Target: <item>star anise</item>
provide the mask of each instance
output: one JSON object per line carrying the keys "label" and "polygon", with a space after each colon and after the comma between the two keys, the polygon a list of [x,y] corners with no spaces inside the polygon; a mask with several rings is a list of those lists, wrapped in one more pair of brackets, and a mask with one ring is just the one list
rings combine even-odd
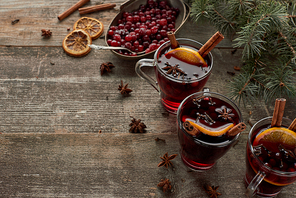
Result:
{"label": "star anise", "polygon": [[121,79],[121,86],[120,84],[118,89],[122,95],[126,95],[130,93],[131,91],[132,93],[132,90],[128,88],[127,89],[128,84],[124,85],[123,86],[123,82]]}
{"label": "star anise", "polygon": [[131,123],[128,125],[132,127],[130,128],[129,132],[134,133],[141,132],[139,133],[144,133],[145,131],[146,125],[143,123],[142,123],[140,119],[135,119],[136,118],[132,117]]}
{"label": "star anise", "polygon": [[169,180],[170,179],[163,179],[165,180],[161,179],[160,183],[156,186],[161,187],[163,188],[163,192],[166,192],[167,189],[171,189],[172,188],[171,183]]}
{"label": "star anise", "polygon": [[105,72],[111,72],[111,70],[114,66],[115,67],[111,62],[105,62],[107,63],[102,63],[100,67],[101,75]]}
{"label": "star anise", "polygon": [[179,65],[177,64],[174,66],[170,65],[167,61],[165,64],[166,66],[161,69],[168,70],[166,73],[169,74],[171,74],[176,77],[178,74],[179,72],[179,75],[183,75],[186,73],[180,69],[179,70]]}
{"label": "star anise", "polygon": [[167,169],[168,167],[173,165],[171,161],[172,160],[178,155],[176,154],[174,154],[170,156],[168,156],[168,152],[166,153],[165,153],[163,157],[159,157],[164,161],[161,161],[158,165],[158,167],[165,166]]}
{"label": "star anise", "polygon": [[209,196],[209,197],[213,198],[217,198],[219,195],[223,195],[221,193],[217,192],[217,191],[219,187],[219,186],[214,187],[214,186],[205,185],[204,187],[203,187],[206,192]]}
{"label": "star anise", "polygon": [[217,108],[215,111],[219,113],[220,115],[217,116],[220,117],[224,119],[224,120],[228,120],[232,122],[233,122],[233,121],[232,117],[236,116],[232,113],[232,109],[228,108],[227,107],[223,105],[221,108]]}
{"label": "star anise", "polygon": [[53,33],[49,30],[42,29],[41,32],[42,30],[42,36],[46,37],[44,38],[49,38],[52,34]]}

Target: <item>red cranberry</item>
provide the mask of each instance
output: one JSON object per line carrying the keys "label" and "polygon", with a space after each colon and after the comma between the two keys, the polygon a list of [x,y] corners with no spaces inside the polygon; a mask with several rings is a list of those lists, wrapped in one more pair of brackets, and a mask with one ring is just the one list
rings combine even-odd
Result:
{"label": "red cranberry", "polygon": [[150,47],[149,46],[149,42],[148,41],[144,41],[143,43],[143,47],[146,48]]}
{"label": "red cranberry", "polygon": [[139,45],[138,48],[139,52],[142,52],[144,50],[144,46],[143,45]]}
{"label": "red cranberry", "polygon": [[133,20],[135,22],[139,22],[140,20],[140,16],[138,15],[134,15]]}
{"label": "red cranberry", "polygon": [[126,16],[126,21],[134,22],[133,21],[133,16],[128,16],[127,18]]}
{"label": "red cranberry", "polygon": [[129,41],[128,42],[132,40],[132,36],[130,35],[126,35],[125,37],[125,41]]}
{"label": "red cranberry", "polygon": [[161,40],[162,39],[162,35],[161,34],[157,34],[156,37],[157,40]]}
{"label": "red cranberry", "polygon": [[151,32],[154,34],[156,34],[158,30],[158,28],[159,27],[155,26],[151,28]]}
{"label": "red cranberry", "polygon": [[142,37],[143,36],[146,34],[146,29],[144,28],[140,28],[139,33]]}
{"label": "red cranberry", "polygon": [[156,43],[152,43],[149,45],[149,49],[152,51],[157,49],[157,44]]}
{"label": "red cranberry", "polygon": [[141,16],[140,20],[142,21],[140,22],[145,22],[146,21],[146,17],[145,16]]}
{"label": "red cranberry", "polygon": [[124,29],[124,24],[119,24],[118,27],[118,29]]}
{"label": "red cranberry", "polygon": [[108,39],[107,42],[108,45],[111,45],[112,39]]}
{"label": "red cranberry", "polygon": [[108,35],[113,36],[114,35],[114,31],[110,29],[108,32]]}
{"label": "red cranberry", "polygon": [[[160,25],[163,26],[167,25],[167,19],[161,19],[159,22]],[[170,24],[171,25],[170,23],[168,26],[168,28]]]}
{"label": "red cranberry", "polygon": [[118,34],[114,34],[113,37],[114,40],[119,41],[121,40],[121,36]]}
{"label": "red cranberry", "polygon": [[112,40],[111,42],[111,46],[118,47],[118,44],[116,40]]}
{"label": "red cranberry", "polygon": [[129,49],[131,48],[132,44],[130,42],[126,42],[125,45],[126,48]]}
{"label": "red cranberry", "polygon": [[139,41],[135,40],[137,41],[134,41],[133,45],[137,48],[139,47]]}
{"label": "red cranberry", "polygon": [[151,34],[151,30],[149,29],[146,30],[146,35],[150,36]]}
{"label": "red cranberry", "polygon": [[123,45],[124,45],[126,41],[124,40],[126,39],[121,39],[120,44]]}
{"label": "red cranberry", "polygon": [[110,30],[116,31],[114,30],[117,30],[117,26],[112,26],[111,25]]}
{"label": "red cranberry", "polygon": [[137,39],[137,38],[136,34],[131,35],[132,37],[132,41],[138,40]]}

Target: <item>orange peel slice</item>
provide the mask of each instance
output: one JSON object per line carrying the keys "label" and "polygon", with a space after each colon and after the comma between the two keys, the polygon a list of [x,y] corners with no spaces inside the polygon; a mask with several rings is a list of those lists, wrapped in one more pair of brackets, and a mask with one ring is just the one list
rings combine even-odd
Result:
{"label": "orange peel slice", "polygon": [[83,30],[81,29],[76,29],[78,30],[74,30],[65,37],[62,44],[64,51],[68,54],[72,56],[79,57],[83,56],[89,53],[91,49],[88,45],[92,44],[92,40],[89,34]]}
{"label": "orange peel slice", "polygon": [[269,142],[277,144],[282,144],[293,147],[296,147],[296,133],[293,131],[283,127],[273,127],[268,129],[267,129],[259,134],[258,134],[253,143],[254,146],[261,144],[262,140],[263,141]]}
{"label": "orange peel slice", "polygon": [[173,57],[181,61],[185,62],[189,64],[205,67],[207,67],[208,66],[203,57],[196,51],[192,49],[183,47],[178,47],[180,48],[176,48],[166,53],[165,56],[168,58]]}
{"label": "orange peel slice", "polygon": [[206,126],[201,123],[198,123],[198,124],[189,120],[185,120],[187,121],[193,126],[203,133],[211,136],[219,136],[224,134],[231,129],[234,125],[233,123],[229,123],[220,127],[216,128],[215,130],[211,129],[210,129]]}
{"label": "orange peel slice", "polygon": [[98,20],[94,18],[87,17],[83,17],[81,18],[75,22],[73,29],[82,29],[88,33],[91,36],[92,40],[97,39],[103,33],[104,27],[102,23]]}

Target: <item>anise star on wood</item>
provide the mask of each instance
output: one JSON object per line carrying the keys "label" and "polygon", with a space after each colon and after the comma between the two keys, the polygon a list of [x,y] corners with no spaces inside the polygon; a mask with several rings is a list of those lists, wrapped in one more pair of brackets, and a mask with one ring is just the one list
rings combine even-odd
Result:
{"label": "anise star on wood", "polygon": [[177,64],[174,66],[170,65],[169,63],[165,63],[166,66],[161,69],[168,70],[166,73],[169,74],[171,74],[176,77],[178,74],[179,72],[179,75],[183,75],[186,73],[180,69],[179,70],[179,65]]}
{"label": "anise star on wood", "polygon": [[233,122],[233,121],[232,117],[236,116],[232,113],[232,109],[225,107],[227,106],[222,106],[221,108],[217,108],[215,111],[219,113],[220,115],[217,116],[220,117],[225,120],[229,120],[229,121]]}
{"label": "anise star on wood", "polygon": [[176,154],[174,154],[170,156],[168,156],[168,152],[166,153],[165,153],[163,157],[159,157],[164,161],[161,161],[158,165],[158,167],[165,166],[167,169],[168,167],[173,165],[171,161],[172,160],[178,155]]}
{"label": "anise star on wood", "polygon": [[41,32],[42,32],[42,36],[46,37],[44,38],[49,38],[52,34],[53,33],[49,30],[42,29]]}
{"label": "anise star on wood", "polygon": [[206,192],[209,196],[209,197],[213,198],[217,198],[219,195],[223,195],[221,193],[217,192],[217,191],[219,187],[219,186],[214,187],[214,186],[205,185],[204,187],[203,187]]}
{"label": "anise star on wood", "polygon": [[105,62],[107,63],[102,63],[100,67],[101,75],[105,72],[111,72],[111,70],[114,66],[115,67],[111,62]]}
{"label": "anise star on wood", "polygon": [[163,179],[165,180],[161,179],[160,183],[156,186],[161,187],[163,188],[163,192],[166,192],[167,189],[171,189],[172,188],[171,183],[169,180],[170,179]]}
{"label": "anise star on wood", "polygon": [[131,122],[129,126],[131,126],[130,130],[129,131],[129,132],[134,133],[139,133],[137,132],[144,133],[145,131],[146,126],[143,122],[142,123],[140,119],[135,119],[133,116]]}
{"label": "anise star on wood", "polygon": [[124,85],[123,86],[123,82],[121,79],[121,86],[120,84],[118,89],[122,95],[126,95],[130,93],[131,91],[132,93],[132,90],[128,88],[127,89],[128,84]]}

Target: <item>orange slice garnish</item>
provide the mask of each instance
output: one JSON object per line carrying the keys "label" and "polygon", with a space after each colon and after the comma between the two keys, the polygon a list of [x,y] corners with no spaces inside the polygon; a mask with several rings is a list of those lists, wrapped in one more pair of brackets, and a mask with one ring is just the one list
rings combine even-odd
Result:
{"label": "orange slice garnish", "polygon": [[92,44],[92,40],[89,34],[83,30],[81,29],[77,29],[79,30],[74,30],[66,36],[64,40],[62,45],[65,52],[70,55],[73,56],[78,57],[83,56],[89,53],[91,49],[88,45]]}
{"label": "orange slice garnish", "polygon": [[[276,144],[277,145],[281,144],[284,145],[291,147],[296,147],[296,134],[295,132],[283,127],[272,127],[260,133],[255,139],[253,143],[254,146],[264,143],[264,142],[269,143],[274,143],[270,145],[272,145]],[[276,149],[274,148],[266,148],[270,150]],[[269,145],[264,144],[264,146],[268,146]]]}
{"label": "orange slice garnish", "polygon": [[83,17],[76,21],[73,28],[74,29],[82,29],[88,33],[91,37],[93,40],[98,38],[103,32],[104,28],[103,24],[98,20],[94,18],[87,17]]}
{"label": "orange slice garnish", "polygon": [[204,59],[198,52],[194,50],[189,48],[179,47],[180,48],[176,48],[170,51],[165,54],[166,58],[174,57],[175,58],[181,61],[185,62],[189,64],[194,65],[205,67],[207,67],[208,66]]}
{"label": "orange slice garnish", "polygon": [[231,129],[234,125],[233,123],[229,123],[224,125],[220,127],[215,128],[215,130],[212,128],[210,128],[205,125],[201,123],[196,123],[189,120],[185,120],[187,121],[193,126],[203,133],[211,136],[219,136],[224,134]]}

